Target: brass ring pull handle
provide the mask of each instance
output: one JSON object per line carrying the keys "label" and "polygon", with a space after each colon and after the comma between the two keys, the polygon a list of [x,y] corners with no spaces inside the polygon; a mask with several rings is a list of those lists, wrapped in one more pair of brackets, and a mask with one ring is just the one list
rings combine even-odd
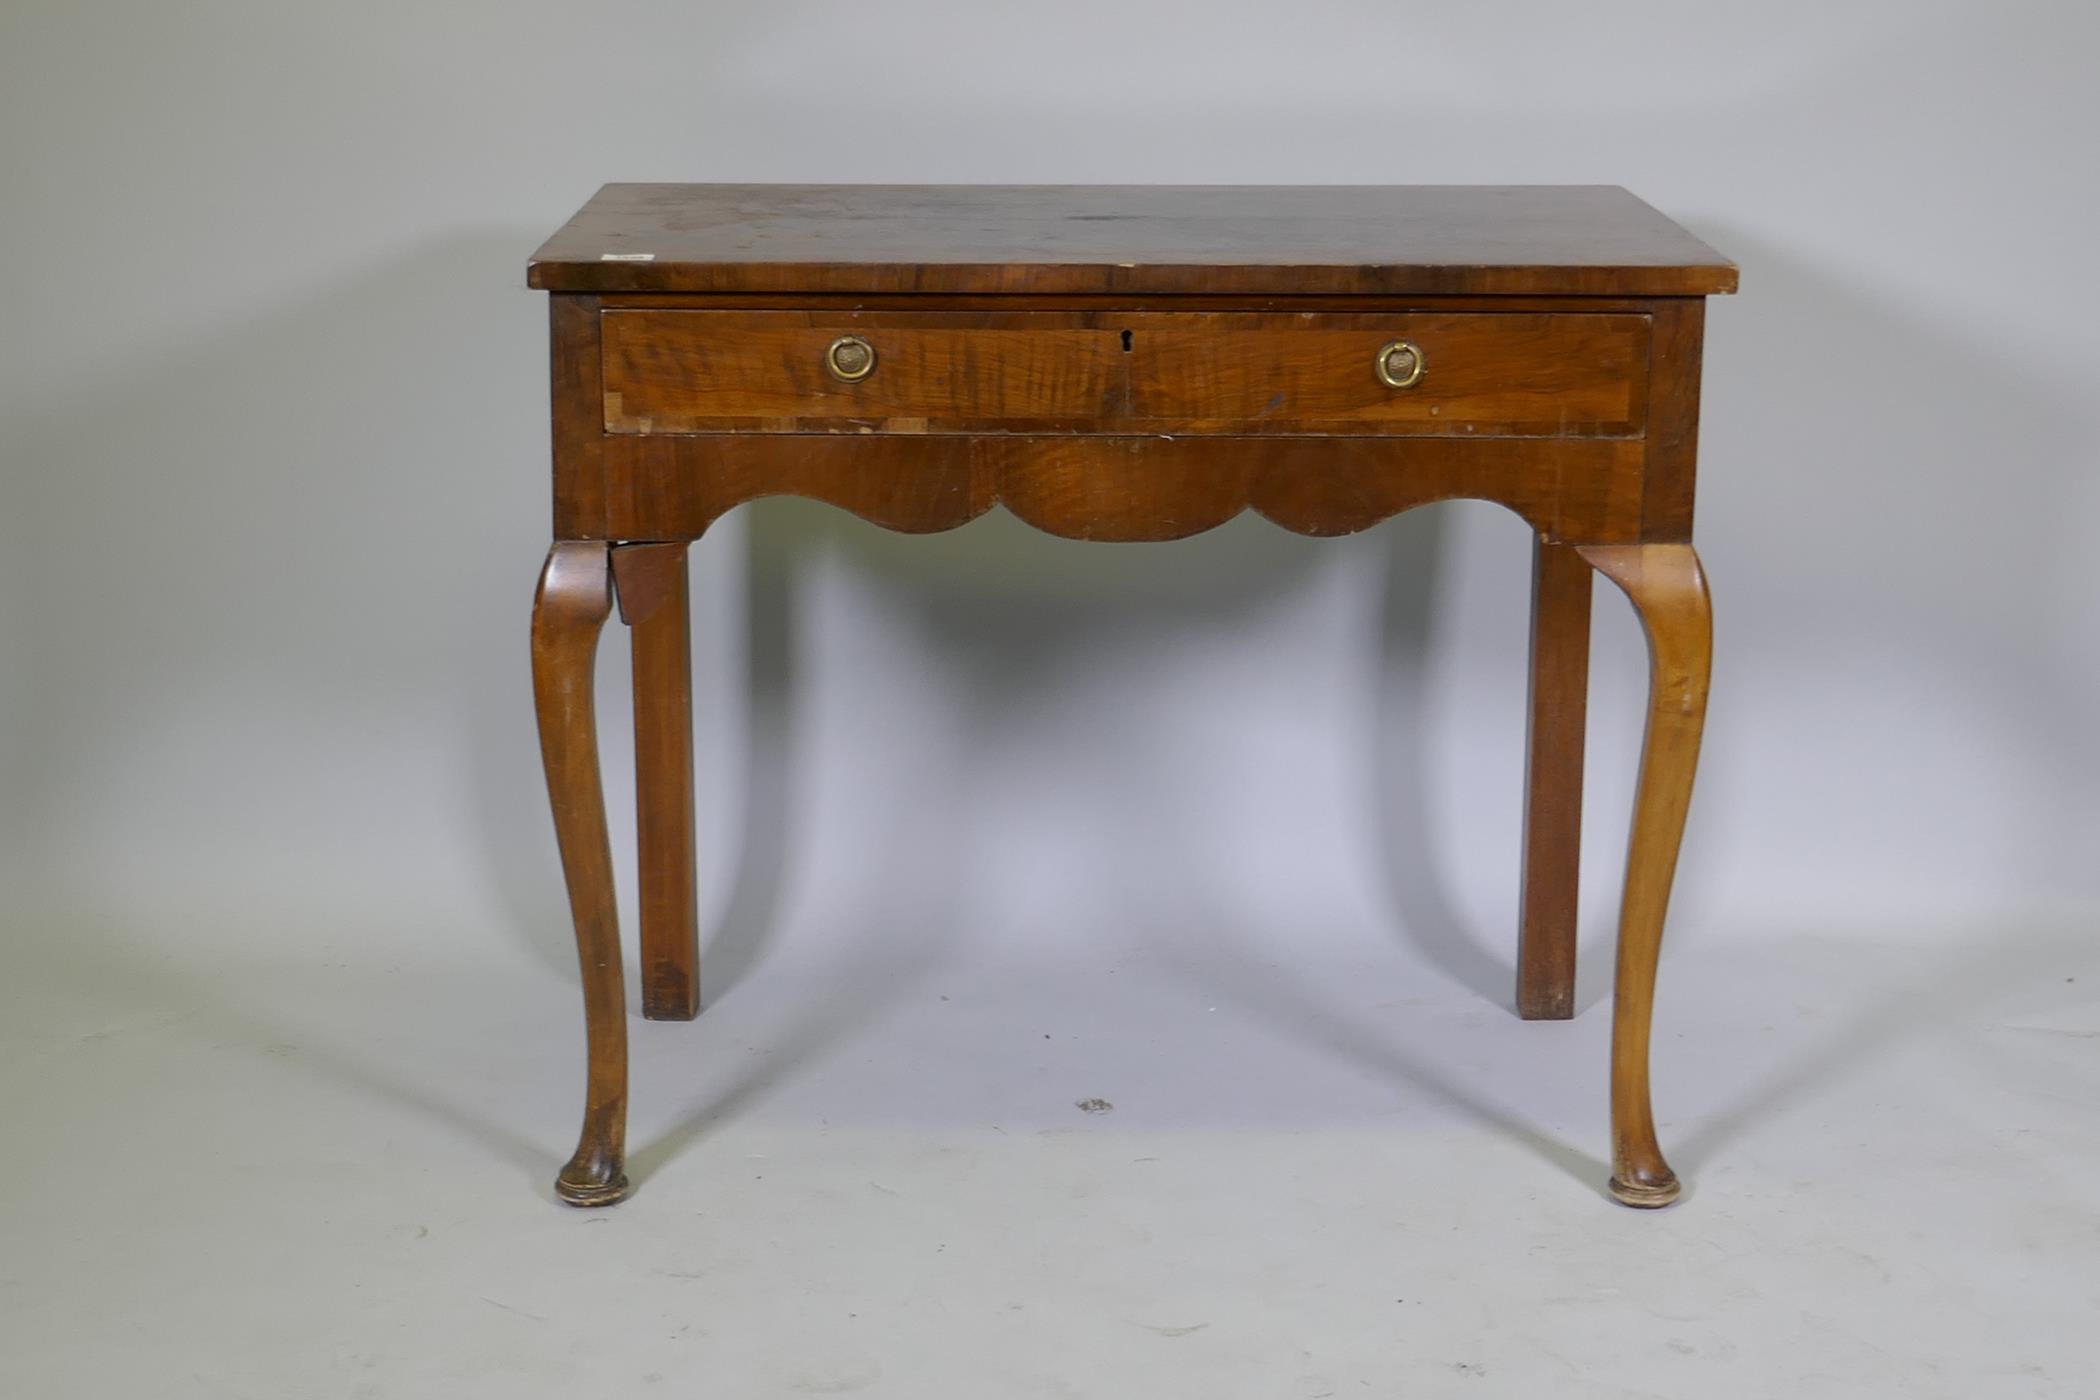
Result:
{"label": "brass ring pull handle", "polygon": [[876,355],[874,348],[868,341],[856,335],[844,335],[833,341],[826,351],[825,361],[828,371],[840,381],[851,383],[866,378],[875,367]]}
{"label": "brass ring pull handle", "polygon": [[1419,347],[1406,340],[1394,340],[1381,347],[1374,361],[1375,371],[1380,381],[1392,389],[1410,388],[1421,380],[1425,366],[1424,359]]}

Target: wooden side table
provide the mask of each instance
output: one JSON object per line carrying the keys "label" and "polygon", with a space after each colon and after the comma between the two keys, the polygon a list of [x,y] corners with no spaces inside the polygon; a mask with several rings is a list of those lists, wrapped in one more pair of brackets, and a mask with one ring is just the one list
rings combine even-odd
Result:
{"label": "wooden side table", "polygon": [[1652,998],[1662,928],[1700,743],[1710,668],[1710,604],[1691,536],[1704,297],[1736,289],[1735,266],[1626,191],[1611,187],[884,187],[613,185],[603,189],[534,256],[528,279],[551,299],[554,529],[531,624],[534,681],[543,756],[582,966],[589,1060],[584,1130],[556,1190],[571,1205],[606,1205],[625,1195],[626,1029],[609,842],[596,755],[592,660],[614,598],[633,632],[643,1014],[684,1020],[698,1011],[686,547],[732,506],[766,494],[813,496],[898,532],[945,531],[998,505],[1058,536],[1161,541],[1213,528],[1249,507],[1304,535],[1346,535],[1424,502],[1463,496],[1500,502],[1536,530],[1527,810],[1516,1001],[1527,1019],[1571,1016],[1591,569],[1615,582],[1639,613],[1651,647],[1650,697],[1619,929],[1611,1061],[1612,1195],[1631,1206],[1666,1206],[1680,1189],[1656,1142],[1647,1077]]}

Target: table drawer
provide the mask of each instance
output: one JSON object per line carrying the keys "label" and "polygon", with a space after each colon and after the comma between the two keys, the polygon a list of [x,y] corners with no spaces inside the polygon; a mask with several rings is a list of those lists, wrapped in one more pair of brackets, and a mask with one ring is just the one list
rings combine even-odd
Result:
{"label": "table drawer", "polygon": [[1295,434],[1520,437],[1637,437],[1645,423],[1650,329],[1647,315],[1573,312],[1244,313],[1238,312],[764,312],[634,308],[602,312],[604,429],[611,434],[1072,432],[1185,435]]}

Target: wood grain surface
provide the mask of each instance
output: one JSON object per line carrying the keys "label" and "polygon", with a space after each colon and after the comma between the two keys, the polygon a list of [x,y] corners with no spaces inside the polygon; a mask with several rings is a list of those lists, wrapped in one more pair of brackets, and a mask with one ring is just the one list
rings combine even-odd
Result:
{"label": "wood grain surface", "polygon": [[1737,272],[1727,259],[1623,188],[1604,186],[896,186],[612,184],[604,187],[534,255],[527,273],[530,286],[552,291],[815,292],[1370,294],[1383,293],[1685,296],[1734,291]]}
{"label": "wood grain surface", "polygon": [[1614,988],[1611,1081],[1613,1171],[1609,1190],[1624,1204],[1648,1209],[1671,1204],[1680,1194],[1680,1183],[1660,1151],[1651,1103],[1650,1049],[1655,987],[1663,931],[1702,740],[1711,671],[1712,627],[1710,602],[1701,562],[1690,544],[1583,547],[1582,557],[1623,591],[1642,621],[1650,652],[1649,700],[1623,887]]}
{"label": "wood grain surface", "polygon": [[1526,770],[1516,1006],[1524,1019],[1566,1019],[1573,1016],[1577,957],[1581,836],[1593,579],[1591,565],[1572,547],[1540,537],[1534,548]]}
{"label": "wood grain surface", "polygon": [[594,663],[602,627],[612,608],[612,590],[608,548],[596,542],[555,542],[546,558],[532,614],[531,653],[537,719],[547,786],[575,931],[584,996],[587,1054],[586,1108],[577,1148],[556,1179],[557,1195],[579,1207],[612,1204],[628,1193],[624,1164],[627,1093],[627,1040],[621,958],[609,836],[598,760],[594,692]]}
{"label": "wood grain surface", "polygon": [[684,542],[620,545],[611,554],[620,614],[630,629],[639,884],[639,952],[643,1015],[651,1020],[690,1020],[700,1008],[692,728],[689,573]]}
{"label": "wood grain surface", "polygon": [[1415,505],[1467,497],[1504,504],[1548,536],[1604,543],[1639,539],[1642,442],[1622,439],[1415,438],[1007,436],[720,435],[611,438],[606,444],[608,522],[615,535],[626,539],[696,538],[729,509],[772,494],[823,500],[888,529],[916,533],[953,529],[1000,505],[1042,530],[1070,538],[1135,541],[1175,539],[1208,530],[1250,509],[1297,533],[1325,536],[1359,532]]}
{"label": "wood grain surface", "polygon": [[[1568,437],[1639,435],[1646,408],[1650,319],[1628,314],[1098,312],[1058,313],[607,310],[602,316],[604,427],[617,434],[717,432],[1040,432]],[[1374,370],[1379,350],[1398,339],[1417,347],[1425,367],[1417,384],[1395,389]],[[868,342],[877,358],[866,378],[845,382],[826,369],[827,347],[847,334]]]}

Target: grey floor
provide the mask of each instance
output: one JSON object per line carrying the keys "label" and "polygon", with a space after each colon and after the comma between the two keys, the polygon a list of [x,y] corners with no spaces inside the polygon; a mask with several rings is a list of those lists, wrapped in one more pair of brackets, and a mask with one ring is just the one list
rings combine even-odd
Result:
{"label": "grey floor", "polygon": [[1691,1189],[1674,1211],[1635,1214],[1603,1198],[1605,1003],[1590,966],[1576,1022],[1532,1025],[1394,948],[1347,966],[1294,967],[1189,939],[1101,967],[909,964],[830,976],[755,968],[692,1025],[635,1024],[634,1199],[610,1212],[569,1211],[547,1189],[573,1129],[582,1062],[573,985],[540,960],[458,965],[134,952],[114,931],[52,923],[17,931],[1,991],[0,1395],[31,1397],[533,1397],[537,1396],[1252,1397],[2082,1397],[2100,1393],[2100,944],[2075,925],[1975,928],[1931,951],[1832,929],[1678,948],[1666,965],[1656,1088],[1665,1141]]}

